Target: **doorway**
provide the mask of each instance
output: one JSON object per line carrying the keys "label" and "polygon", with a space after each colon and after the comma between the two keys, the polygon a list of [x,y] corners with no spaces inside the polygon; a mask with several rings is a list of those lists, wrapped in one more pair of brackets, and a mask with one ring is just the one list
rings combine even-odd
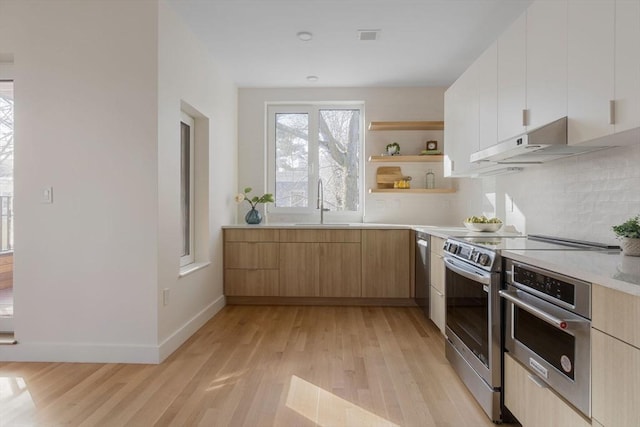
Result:
{"label": "doorway", "polygon": [[13,245],[14,241],[13,224],[14,175],[13,170],[14,148],[14,86],[12,80],[0,80],[0,332],[13,332]]}

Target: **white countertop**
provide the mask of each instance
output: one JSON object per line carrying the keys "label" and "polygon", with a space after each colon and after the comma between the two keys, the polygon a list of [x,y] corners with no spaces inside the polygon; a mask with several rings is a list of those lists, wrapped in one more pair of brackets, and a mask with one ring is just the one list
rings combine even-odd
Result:
{"label": "white countertop", "polygon": [[626,256],[621,253],[610,253],[594,251],[536,251],[509,250],[503,251],[501,256],[543,268],[633,295],[640,296],[640,257],[634,257]]}

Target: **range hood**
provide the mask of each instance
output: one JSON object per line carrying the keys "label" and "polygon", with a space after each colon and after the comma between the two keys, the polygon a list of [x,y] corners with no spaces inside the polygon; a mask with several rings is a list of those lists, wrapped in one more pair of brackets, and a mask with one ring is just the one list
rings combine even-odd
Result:
{"label": "range hood", "polygon": [[502,164],[523,165],[538,164],[566,157],[602,149],[607,147],[594,147],[567,145],[567,116],[516,137],[504,141],[480,151],[471,154],[470,161],[474,163],[491,162]]}

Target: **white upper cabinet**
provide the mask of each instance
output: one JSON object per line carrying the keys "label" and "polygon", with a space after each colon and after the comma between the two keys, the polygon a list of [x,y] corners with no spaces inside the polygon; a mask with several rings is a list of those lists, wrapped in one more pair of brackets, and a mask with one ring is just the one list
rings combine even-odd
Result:
{"label": "white upper cabinet", "polygon": [[526,108],[526,13],[518,18],[498,39],[497,87],[498,91],[498,142],[526,132],[525,112]]}
{"label": "white upper cabinet", "polygon": [[497,110],[498,106],[497,91],[497,62],[498,54],[496,41],[476,60],[478,86],[479,126],[479,149],[483,149],[495,144],[498,142],[497,129]]}
{"label": "white upper cabinet", "polygon": [[610,108],[614,97],[614,31],[615,5],[614,1],[590,0],[569,0],[568,25],[568,130],[569,145],[605,136],[614,133]]}
{"label": "white upper cabinet", "polygon": [[444,137],[445,141],[444,148],[445,159],[444,163],[444,176],[462,176],[475,166],[468,161],[471,153],[478,150],[478,99],[477,68],[474,64],[466,70],[463,74],[445,93],[445,124]]}
{"label": "white upper cabinet", "polygon": [[526,93],[527,129],[534,129],[563,117],[567,116],[567,25],[568,5],[566,0],[535,2],[527,9],[526,70]]}
{"label": "white upper cabinet", "polygon": [[619,132],[634,128],[640,127],[640,0],[617,0],[615,4],[615,109],[615,119],[614,124],[615,132]]}

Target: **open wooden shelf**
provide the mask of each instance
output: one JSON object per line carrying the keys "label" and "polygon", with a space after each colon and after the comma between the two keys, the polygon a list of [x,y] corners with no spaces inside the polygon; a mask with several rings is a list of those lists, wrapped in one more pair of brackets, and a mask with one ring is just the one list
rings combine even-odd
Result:
{"label": "open wooden shelf", "polygon": [[375,121],[377,122],[371,121],[368,129],[372,131],[391,130],[444,130],[444,121]]}
{"label": "open wooden shelf", "polygon": [[418,193],[423,194],[434,193],[432,194],[443,193],[454,193],[457,191],[453,188],[444,188],[426,189],[422,188],[408,189],[396,189],[392,188],[388,189],[378,189],[370,188],[368,193],[410,193],[414,194]]}
{"label": "open wooden shelf", "polygon": [[387,162],[385,163],[394,162],[443,162],[445,156],[441,155],[405,155],[385,156],[369,156],[369,162]]}

